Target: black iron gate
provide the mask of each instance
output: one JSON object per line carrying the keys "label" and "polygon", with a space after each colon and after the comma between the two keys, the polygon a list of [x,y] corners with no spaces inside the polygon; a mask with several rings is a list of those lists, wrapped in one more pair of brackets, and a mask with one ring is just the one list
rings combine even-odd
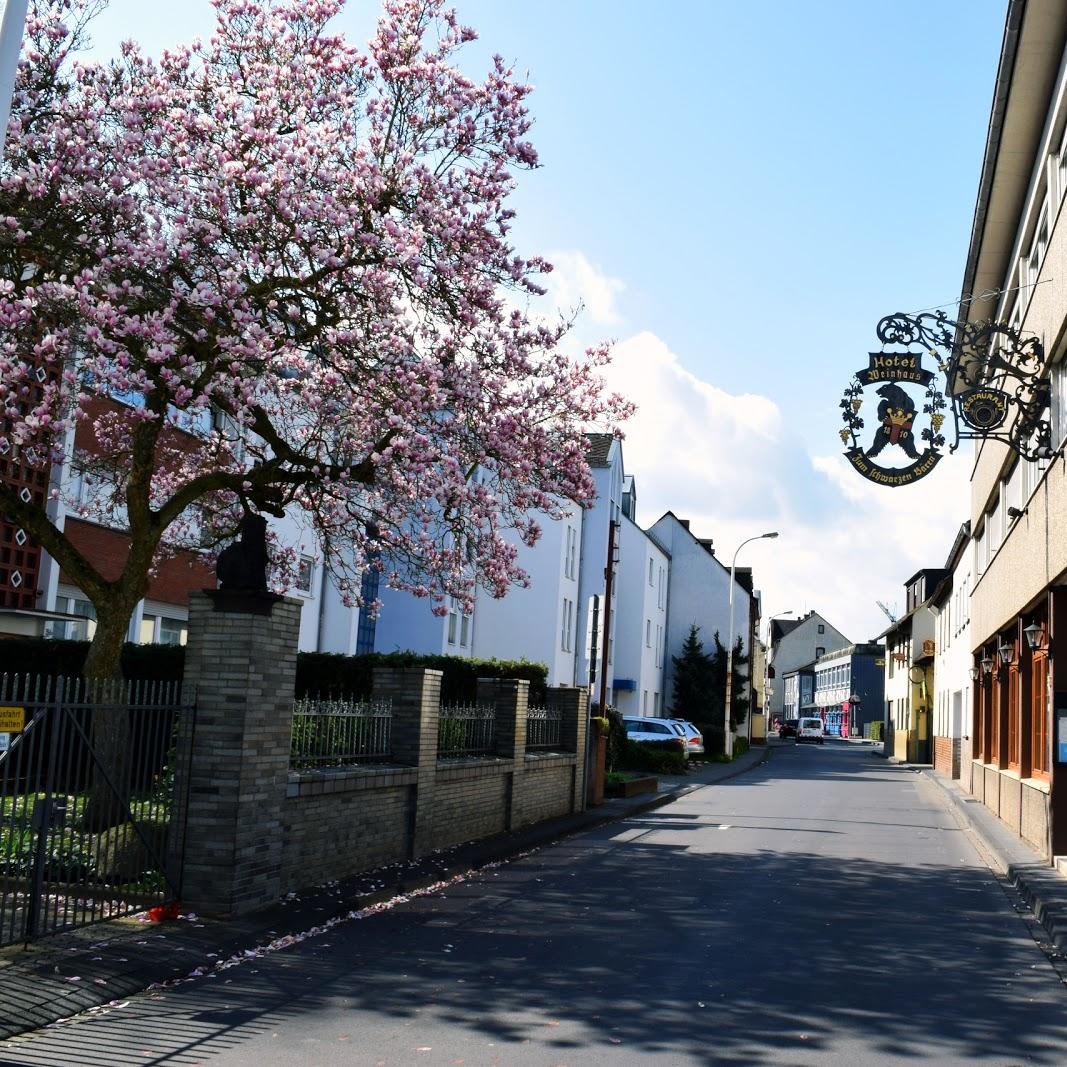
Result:
{"label": "black iron gate", "polygon": [[181,841],[184,836],[185,796],[179,795],[189,775],[178,764],[179,754],[191,751],[183,735],[194,728],[193,700],[183,700],[180,683],[125,682],[90,686],[82,680],[0,675],[0,946],[22,942],[177,900],[180,893]]}

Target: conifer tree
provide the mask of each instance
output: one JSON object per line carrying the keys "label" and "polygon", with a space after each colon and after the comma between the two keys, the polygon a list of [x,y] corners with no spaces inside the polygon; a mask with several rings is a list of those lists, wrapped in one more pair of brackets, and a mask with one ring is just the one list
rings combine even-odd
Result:
{"label": "conifer tree", "polygon": [[[675,716],[693,721],[705,721],[710,718],[709,714],[713,685],[713,659],[705,650],[699,638],[699,627],[693,624],[678,656],[673,656],[672,660],[675,670],[672,699],[673,712]],[[719,706],[721,714],[722,702],[720,698]]]}

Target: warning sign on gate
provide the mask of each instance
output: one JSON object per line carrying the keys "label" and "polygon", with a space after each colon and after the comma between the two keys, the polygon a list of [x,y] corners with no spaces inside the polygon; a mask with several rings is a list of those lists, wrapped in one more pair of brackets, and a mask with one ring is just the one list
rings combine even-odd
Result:
{"label": "warning sign on gate", "polygon": [[25,708],[18,706],[0,706],[0,732],[21,732],[25,724]]}

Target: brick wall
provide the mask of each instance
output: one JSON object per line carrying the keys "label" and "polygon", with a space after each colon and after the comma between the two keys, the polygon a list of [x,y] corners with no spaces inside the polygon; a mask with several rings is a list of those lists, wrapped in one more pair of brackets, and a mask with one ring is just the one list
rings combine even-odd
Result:
{"label": "brick wall", "polygon": [[959,778],[961,771],[961,746],[960,739],[947,737],[935,736],[934,741],[933,763],[936,770],[952,778]]}
{"label": "brick wall", "polygon": [[370,769],[323,775],[291,775],[287,798],[282,811],[283,856],[281,881],[284,892],[332,880],[348,878],[364,870],[408,859],[410,848],[410,830],[416,773],[413,769]]}
{"label": "brick wall", "polygon": [[561,747],[571,752],[525,754],[526,681],[481,679],[479,699],[496,698],[497,724],[495,735],[498,751],[510,753],[481,759],[438,761],[436,747],[441,672],[412,669],[375,671],[375,697],[393,701],[393,755],[397,765],[290,772],[282,820],[282,883],[284,891],[297,890],[440,849],[515,829],[581,809],[582,801],[584,750],[588,711],[584,690],[551,689],[548,702],[562,711]]}

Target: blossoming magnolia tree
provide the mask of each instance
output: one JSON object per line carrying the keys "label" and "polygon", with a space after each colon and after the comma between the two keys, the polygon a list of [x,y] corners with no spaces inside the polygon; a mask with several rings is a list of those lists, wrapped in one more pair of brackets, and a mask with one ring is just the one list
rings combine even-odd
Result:
{"label": "blossoming magnolia tree", "polygon": [[78,460],[97,480],[91,508],[125,519],[131,550],[121,575],[109,580],[75,547],[49,514],[0,482],[0,509],[39,541],[92,600],[99,619],[86,670],[91,677],[117,676],[121,643],[155,564],[177,547],[199,543],[205,523],[218,539],[233,534],[242,510],[302,511],[317,532],[338,585],[355,600],[361,572],[384,561],[390,584],[431,598],[471,598],[476,581],[498,594],[525,580],[507,531],[533,544],[539,515],[557,516],[564,500],[586,503],[594,492],[584,457],[582,428],[615,426],[628,408],[600,379],[605,348],[570,358],[560,348],[567,326],[545,324],[526,311],[548,264],[517,255],[509,240],[514,173],[536,165],[526,106],[528,90],[498,58],[482,81],[469,79],[456,65],[457,51],[475,35],[435,0],[388,0],[372,41],[360,52],[328,26],[344,0],[214,0],[218,25],[210,41],[175,48],[152,61],[132,42],[109,64],[78,62],[78,46],[99,0],[39,0],[31,5],[0,179],[0,448],[38,470],[63,461],[79,420],[91,428],[93,443]]}

